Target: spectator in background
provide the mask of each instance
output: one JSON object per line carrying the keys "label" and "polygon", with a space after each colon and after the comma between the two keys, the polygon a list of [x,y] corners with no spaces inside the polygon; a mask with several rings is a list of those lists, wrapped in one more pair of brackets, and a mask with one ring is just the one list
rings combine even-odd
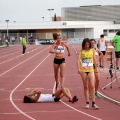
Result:
{"label": "spectator in background", "polygon": [[104,38],[104,35],[100,35],[100,39],[98,41],[98,48],[103,54],[103,56],[99,59],[100,67],[103,68],[104,68],[104,57],[106,53],[107,49],[107,42]]}
{"label": "spectator in background", "polygon": [[22,52],[24,56],[26,49],[26,40],[25,36],[23,36],[22,41],[23,51]]}
{"label": "spectator in background", "polygon": [[15,43],[15,37],[13,36],[11,38],[13,46]]}
{"label": "spectator in background", "polygon": [[0,35],[0,45],[2,45],[2,37]]}
{"label": "spectator in background", "polygon": [[115,49],[116,63],[116,70],[119,70],[119,66],[120,52],[120,31],[118,31],[115,36],[113,40],[112,41],[112,45]]}
{"label": "spectator in background", "polygon": [[9,46],[9,38],[7,36],[5,42],[7,46],[8,48]]}
{"label": "spectator in background", "polygon": [[20,44],[22,44],[22,36],[20,36]]}

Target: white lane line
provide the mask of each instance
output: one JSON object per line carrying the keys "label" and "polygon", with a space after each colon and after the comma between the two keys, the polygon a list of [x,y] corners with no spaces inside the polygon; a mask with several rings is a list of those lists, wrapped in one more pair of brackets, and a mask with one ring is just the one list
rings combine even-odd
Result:
{"label": "white lane line", "polygon": [[69,105],[61,100],[62,103],[68,107],[72,109],[73,109],[73,110],[85,115],[95,119],[98,120],[103,120],[101,119],[96,117],[86,113],[79,110]]}
{"label": "white lane line", "polygon": [[21,81],[23,82],[21,82],[11,91],[10,96],[10,101],[11,103],[19,112],[32,120],[36,120],[35,119],[25,113],[17,107],[13,101],[12,96],[15,90],[22,84],[23,84],[23,83],[35,70],[48,58],[50,54],[48,54],[46,58],[44,58],[32,71],[25,77],[26,78]]}
{"label": "white lane line", "polygon": [[72,46],[77,56],[79,54],[75,48],[73,44]]}
{"label": "white lane line", "polygon": [[[103,120],[101,119],[96,117],[86,113],[79,110],[73,107],[66,103],[61,100],[59,101],[61,102],[68,107],[74,110],[75,111],[76,111],[90,117],[95,119],[98,120]],[[55,82],[53,88],[53,93],[55,93]]]}
{"label": "white lane line", "polygon": [[118,104],[116,105],[120,105],[120,101],[118,101],[109,97],[106,96],[99,92],[98,92],[102,97],[112,102]]}
{"label": "white lane line", "polygon": [[[18,53],[22,51],[22,48],[21,51],[13,52],[10,54],[5,55],[0,57],[1,58],[12,55],[13,54]],[[34,47],[33,45],[32,49]],[[28,47],[28,49],[29,49],[29,48]]]}
{"label": "white lane line", "polygon": [[29,58],[18,64],[6,71],[1,74],[0,73],[0,77],[13,69],[25,62],[32,58],[40,53],[44,51],[48,48],[50,47],[48,45],[48,47],[42,50],[36,54],[35,54]]}
{"label": "white lane line", "polygon": [[[20,48],[20,46],[14,46],[15,48],[11,47],[11,49],[9,48],[9,49],[5,49],[6,51],[0,51],[0,54],[5,54],[11,51],[12,52],[12,51],[15,51],[17,49],[17,50],[22,48]],[[19,48],[18,48],[19,47]]]}
{"label": "white lane line", "polygon": [[[22,56],[22,55],[21,55],[22,53],[21,54],[10,59],[9,59],[0,63],[0,66],[2,64]],[[36,50],[40,48],[37,48],[33,50]],[[30,50],[29,52],[31,52]],[[40,47],[41,48],[41,47]]]}
{"label": "white lane line", "polygon": [[[31,113],[53,113],[51,112],[55,113],[56,111],[56,113],[59,112],[57,113],[64,112],[73,112],[75,110],[56,110],[54,111],[31,111],[25,112],[26,114]],[[22,114],[18,112],[14,112],[16,113],[0,113],[1,114]]]}

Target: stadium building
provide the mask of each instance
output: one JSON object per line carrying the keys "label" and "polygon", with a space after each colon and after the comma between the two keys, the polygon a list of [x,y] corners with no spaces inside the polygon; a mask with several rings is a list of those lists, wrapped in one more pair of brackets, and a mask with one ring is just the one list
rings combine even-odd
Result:
{"label": "stadium building", "polygon": [[9,36],[15,36],[16,40],[18,40],[20,36],[24,35],[23,34],[27,36],[27,40],[29,37],[29,36],[33,36],[34,39],[52,39],[52,34],[56,32],[62,34],[62,36],[71,40],[73,40],[82,39],[87,37],[89,38],[93,38],[98,39],[102,33],[103,34],[104,34],[107,41],[108,39],[108,41],[112,39],[116,33],[116,32],[120,30],[120,5],[108,5],[106,6],[97,5],[93,6],[86,6],[74,7],[70,7],[62,8],[61,13],[61,21],[54,21],[48,22],[44,21],[37,23],[21,23],[13,22],[9,21],[8,23],[4,22],[5,23],[1,22],[0,25],[0,37],[1,35],[3,39],[4,38],[9,34]]}

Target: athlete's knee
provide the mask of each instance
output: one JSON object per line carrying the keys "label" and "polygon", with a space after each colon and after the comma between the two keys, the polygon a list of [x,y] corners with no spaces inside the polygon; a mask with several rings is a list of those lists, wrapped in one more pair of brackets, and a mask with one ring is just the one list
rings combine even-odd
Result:
{"label": "athlete's knee", "polygon": [[60,74],[60,77],[64,77],[64,74]]}
{"label": "athlete's knee", "polygon": [[94,90],[95,88],[94,84],[93,86],[92,84],[90,87],[91,90]]}
{"label": "athlete's knee", "polygon": [[58,78],[58,74],[55,74],[54,77],[57,78]]}
{"label": "athlete's knee", "polygon": [[61,87],[61,90],[62,92],[66,90],[65,88]]}
{"label": "athlete's knee", "polygon": [[84,89],[88,90],[86,89],[88,89],[88,85],[84,85]]}

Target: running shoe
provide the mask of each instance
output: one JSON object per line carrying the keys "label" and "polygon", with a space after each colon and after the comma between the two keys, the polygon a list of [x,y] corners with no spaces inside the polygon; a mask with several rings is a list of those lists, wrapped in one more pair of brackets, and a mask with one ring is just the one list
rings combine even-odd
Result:
{"label": "running shoe", "polygon": [[116,70],[118,73],[120,71],[119,67],[117,67]]}
{"label": "running shoe", "polygon": [[72,103],[79,101],[78,100],[77,96],[74,96],[72,100]]}
{"label": "running shoe", "polygon": [[94,103],[93,105],[92,103],[92,107],[97,110],[98,109],[100,108]]}
{"label": "running shoe", "polygon": [[98,97],[96,98],[101,98],[100,94],[97,92],[95,92],[95,95]]}
{"label": "running shoe", "polygon": [[88,104],[86,104],[85,109],[89,109],[90,105]]}
{"label": "running shoe", "polygon": [[89,99],[92,99],[92,97],[93,96],[89,95]]}

